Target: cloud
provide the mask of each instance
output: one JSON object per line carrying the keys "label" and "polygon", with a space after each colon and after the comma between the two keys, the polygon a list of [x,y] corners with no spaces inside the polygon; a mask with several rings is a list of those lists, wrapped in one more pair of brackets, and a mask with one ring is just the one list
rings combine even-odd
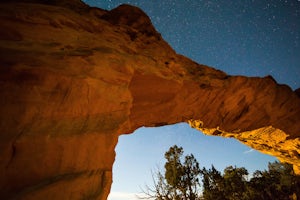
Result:
{"label": "cloud", "polygon": [[249,150],[242,152],[245,154],[246,154],[254,152],[254,149],[249,149]]}
{"label": "cloud", "polygon": [[120,192],[111,192],[108,198],[108,200],[138,200],[138,196],[142,196],[142,194],[140,193],[136,193]]}

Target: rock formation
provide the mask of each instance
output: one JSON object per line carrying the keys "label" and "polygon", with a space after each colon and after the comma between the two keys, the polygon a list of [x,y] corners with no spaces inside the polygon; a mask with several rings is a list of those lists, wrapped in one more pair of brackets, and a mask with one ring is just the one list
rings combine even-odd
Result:
{"label": "rock formation", "polygon": [[139,8],[124,5],[110,11],[89,7],[78,0],[58,1],[37,0],[7,1],[0,2],[0,175],[0,199],[106,199],[109,193],[112,180],[112,167],[115,156],[114,150],[120,134],[132,133],[136,129],[142,126],[159,126],[181,122],[186,122],[208,134],[233,137],[256,149],[276,156],[281,160],[294,164],[295,169],[299,169],[300,140],[300,97],[287,86],[277,84],[272,77],[259,78],[253,77],[231,76],[212,68],[198,64],[183,56],[176,54],[155,30],[147,16]]}

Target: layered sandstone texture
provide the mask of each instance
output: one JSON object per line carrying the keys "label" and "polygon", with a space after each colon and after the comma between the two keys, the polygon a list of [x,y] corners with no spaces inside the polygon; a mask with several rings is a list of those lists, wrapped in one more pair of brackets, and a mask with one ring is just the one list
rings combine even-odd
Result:
{"label": "layered sandstone texture", "polygon": [[0,188],[0,199],[96,199],[105,200],[109,193],[112,180],[112,167],[115,156],[114,150],[120,134],[132,133],[136,129],[142,126],[159,126],[181,122],[187,122],[207,134],[233,137],[254,148],[277,157],[281,160],[294,164],[296,170],[300,166],[300,100],[298,95],[287,86],[277,84],[273,77],[253,78],[238,76],[231,76],[212,68],[198,64],[174,51],[154,28],[145,13],[138,8],[124,5],[110,11],[89,7],[78,0],[62,1],[22,0],[0,2]]}

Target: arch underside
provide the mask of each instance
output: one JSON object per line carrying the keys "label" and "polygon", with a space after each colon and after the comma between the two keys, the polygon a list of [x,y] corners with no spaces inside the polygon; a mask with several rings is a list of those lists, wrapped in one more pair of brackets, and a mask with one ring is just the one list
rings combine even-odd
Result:
{"label": "arch underside", "polygon": [[[250,131],[240,132],[239,133],[233,132],[227,132],[219,129],[219,127],[215,128],[204,128],[202,120],[188,120],[191,127],[196,129],[202,132],[207,135],[219,136],[224,137],[230,138],[234,138],[238,140],[248,146],[263,153],[271,155],[277,157],[281,162],[292,163],[298,163],[300,158],[299,153],[300,142],[299,138],[292,139],[288,139],[288,135],[284,132],[271,126],[264,127]],[[300,173],[300,169],[298,164],[294,164],[293,166],[296,174]]]}

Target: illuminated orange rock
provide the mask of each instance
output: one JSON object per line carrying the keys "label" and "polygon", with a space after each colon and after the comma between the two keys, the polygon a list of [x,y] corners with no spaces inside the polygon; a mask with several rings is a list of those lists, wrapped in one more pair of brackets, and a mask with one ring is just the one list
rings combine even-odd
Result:
{"label": "illuminated orange rock", "polygon": [[276,156],[281,160],[294,164],[296,170],[300,165],[299,157],[300,111],[300,98],[287,86],[277,84],[271,77],[255,78],[228,75],[212,68],[198,64],[183,56],[176,54],[155,30],[147,16],[139,8],[123,5],[109,12],[104,10],[88,7],[78,0],[64,1],[22,0],[15,1],[1,1],[0,8],[0,169],[0,199],[106,199],[109,193],[112,180],[112,167],[115,156],[114,150],[120,134],[130,133],[142,126],[158,126],[182,122],[186,122],[208,134],[236,138],[248,145],[259,150]]}

